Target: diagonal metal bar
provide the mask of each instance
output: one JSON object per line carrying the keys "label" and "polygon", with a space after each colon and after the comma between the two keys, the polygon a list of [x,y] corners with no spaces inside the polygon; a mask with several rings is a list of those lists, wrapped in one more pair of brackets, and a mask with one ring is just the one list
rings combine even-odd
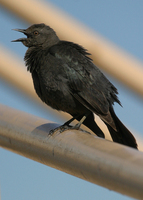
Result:
{"label": "diagonal metal bar", "polygon": [[59,125],[46,120],[6,107],[1,105],[0,108],[0,146],[14,152],[36,161],[57,169],[75,176],[85,180],[99,185],[134,198],[142,199],[143,195],[143,153],[128,147],[111,142],[79,130],[66,131],[62,133],[55,132],[52,136],[48,135],[49,131]]}

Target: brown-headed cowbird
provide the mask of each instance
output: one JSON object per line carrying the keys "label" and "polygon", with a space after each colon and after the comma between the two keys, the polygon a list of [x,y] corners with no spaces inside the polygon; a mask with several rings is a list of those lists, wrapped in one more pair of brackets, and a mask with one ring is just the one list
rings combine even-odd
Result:
{"label": "brown-headed cowbird", "polygon": [[[78,129],[82,123],[90,129],[97,135],[104,138],[104,134],[94,120],[93,112],[100,117],[102,121],[106,124],[113,140],[114,141],[137,149],[137,144],[134,137],[118,118],[115,113],[113,107],[114,101],[121,105],[121,104],[117,96],[118,93],[115,87],[93,63],[89,57],[89,53],[81,46],[72,42],[64,41],[60,40],[53,29],[43,24],[35,24],[26,29],[13,29],[23,33],[28,37],[14,40],[16,42],[22,42],[28,49],[24,57],[25,63],[32,76],[35,90],[40,99],[49,106],[57,110],[69,113],[73,118],[60,127],[63,131],[65,126],[66,127]],[[69,124],[76,118],[79,122],[76,126],[72,127]]]}

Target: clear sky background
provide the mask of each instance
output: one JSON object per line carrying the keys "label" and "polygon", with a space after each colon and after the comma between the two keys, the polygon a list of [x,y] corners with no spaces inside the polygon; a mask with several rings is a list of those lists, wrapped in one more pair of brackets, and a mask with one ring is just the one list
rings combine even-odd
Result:
{"label": "clear sky background", "polygon": [[[78,199],[87,200],[94,200],[92,199],[104,200],[108,199],[113,200],[127,200],[132,198],[127,197],[77,178],[23,157],[0,148],[0,181],[1,199],[4,200],[40,200],[38,199],[47,200],[80,200]],[[117,45],[131,54],[143,62],[143,1],[141,0],[136,1],[130,0],[131,1],[117,0],[72,0],[51,0],[50,2],[54,4],[67,13]],[[141,137],[143,138],[143,100],[127,89],[122,85],[121,85],[114,79],[110,77],[110,79],[119,90],[119,98],[124,108],[115,105],[116,112],[120,119],[131,129],[141,133]],[[28,97],[8,84],[4,80],[0,79],[0,103],[51,120],[57,122],[61,122],[60,120],[51,116],[41,107],[35,102],[31,101]],[[22,62],[26,49],[22,44],[12,43],[10,41],[17,38],[18,34],[10,29],[17,28],[27,28],[29,24],[11,14],[0,6],[0,24],[1,28],[0,35],[0,44],[7,47],[14,53],[18,55]]]}

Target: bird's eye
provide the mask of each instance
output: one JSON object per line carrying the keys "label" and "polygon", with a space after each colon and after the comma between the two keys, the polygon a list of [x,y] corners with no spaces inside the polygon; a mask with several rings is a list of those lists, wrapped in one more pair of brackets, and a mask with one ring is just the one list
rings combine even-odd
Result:
{"label": "bird's eye", "polygon": [[38,35],[40,33],[38,31],[34,31],[34,35]]}

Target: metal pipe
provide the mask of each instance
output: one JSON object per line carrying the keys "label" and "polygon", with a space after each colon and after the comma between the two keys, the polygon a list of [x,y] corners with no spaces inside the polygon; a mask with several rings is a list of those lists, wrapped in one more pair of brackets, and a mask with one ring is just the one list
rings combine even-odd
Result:
{"label": "metal pipe", "polygon": [[[79,23],[53,6],[49,3],[45,3],[40,1],[32,0],[20,0],[22,1],[16,0],[0,0],[0,4],[2,5],[17,15],[24,19],[30,23],[39,23],[43,22],[52,27],[56,31],[58,35],[61,39],[73,41],[82,45],[91,53],[95,63],[101,68],[113,76],[138,94],[143,97],[143,86],[142,82],[143,72],[143,64],[134,58],[118,48],[114,45],[95,33],[85,26],[83,24]],[[22,26],[17,28],[23,28]]]}
{"label": "metal pipe", "polygon": [[69,130],[62,133],[56,132],[52,136],[48,135],[50,130],[54,128],[58,125],[46,120],[6,107],[1,105],[0,108],[0,146],[14,152],[44,164],[85,180],[99,185],[131,197],[139,199],[142,199],[143,195],[143,153],[128,147],[99,138],[81,130]]}

